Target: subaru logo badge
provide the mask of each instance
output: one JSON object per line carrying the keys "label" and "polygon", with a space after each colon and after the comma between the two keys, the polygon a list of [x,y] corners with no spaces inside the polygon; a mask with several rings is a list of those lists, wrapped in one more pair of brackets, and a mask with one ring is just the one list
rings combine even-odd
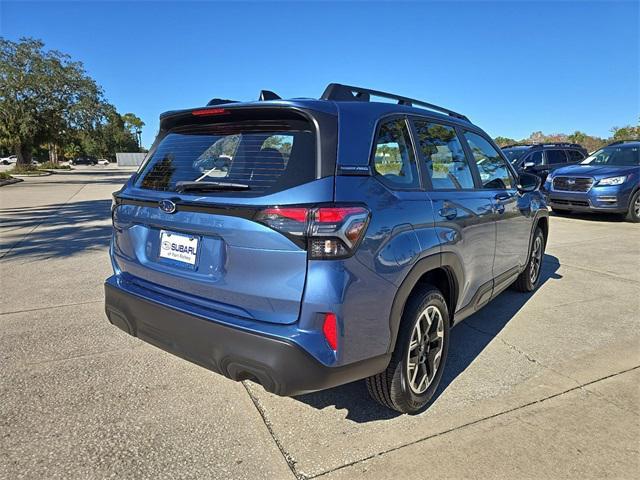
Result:
{"label": "subaru logo badge", "polygon": [[567,184],[571,185],[575,184],[575,180],[573,179],[567,179]]}
{"label": "subaru logo badge", "polygon": [[165,199],[166,200],[163,200],[159,201],[159,207],[163,212],[171,214],[175,212],[176,210],[176,205],[173,201]]}

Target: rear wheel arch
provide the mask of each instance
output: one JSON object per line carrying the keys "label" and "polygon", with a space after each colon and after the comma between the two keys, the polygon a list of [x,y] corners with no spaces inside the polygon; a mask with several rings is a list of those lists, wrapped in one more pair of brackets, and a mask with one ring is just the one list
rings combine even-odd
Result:
{"label": "rear wheel arch", "polygon": [[533,231],[531,232],[535,232],[537,227],[538,227],[542,230],[545,242],[545,246],[546,245],[548,238],[549,228],[549,224],[548,217],[546,216],[541,216],[534,225]]}
{"label": "rear wheel arch", "polygon": [[398,290],[394,299],[389,320],[391,337],[388,352],[393,352],[396,342],[403,313],[412,296],[424,290],[427,285],[438,288],[442,293],[446,301],[449,312],[449,321],[452,325],[459,293],[459,287],[463,282],[463,270],[461,261],[455,254],[448,252],[428,256],[418,261],[407,275]]}

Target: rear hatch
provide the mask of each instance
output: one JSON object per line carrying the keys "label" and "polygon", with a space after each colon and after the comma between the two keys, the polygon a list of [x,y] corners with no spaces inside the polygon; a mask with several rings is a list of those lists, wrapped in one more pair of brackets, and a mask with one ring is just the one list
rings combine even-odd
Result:
{"label": "rear hatch", "polygon": [[304,238],[307,218],[297,218],[299,211],[286,206],[323,204],[333,200],[334,183],[336,123],[333,115],[290,108],[230,107],[178,112],[162,119],[160,135],[145,163],[125,188],[116,194],[116,206],[113,213],[114,229],[113,251],[115,267],[124,279],[146,289],[209,309],[244,318],[276,323],[293,323],[298,319],[307,271],[307,248]]}

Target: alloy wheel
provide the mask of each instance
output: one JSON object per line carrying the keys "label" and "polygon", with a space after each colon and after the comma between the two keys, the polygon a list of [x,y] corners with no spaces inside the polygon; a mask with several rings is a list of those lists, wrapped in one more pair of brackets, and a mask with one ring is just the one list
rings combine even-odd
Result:
{"label": "alloy wheel", "polygon": [[442,314],[436,306],[430,305],[420,314],[412,332],[407,357],[407,376],[411,390],[418,395],[425,392],[433,380],[438,370],[441,360],[444,342],[444,319]]}
{"label": "alloy wheel", "polygon": [[530,280],[532,284],[536,283],[540,270],[542,259],[542,240],[540,236],[536,236],[534,243],[531,257],[530,274]]}

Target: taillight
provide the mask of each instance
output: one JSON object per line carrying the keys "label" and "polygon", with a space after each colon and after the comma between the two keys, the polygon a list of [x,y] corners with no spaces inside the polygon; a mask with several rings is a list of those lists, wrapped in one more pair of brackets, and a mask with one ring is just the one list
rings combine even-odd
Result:
{"label": "taillight", "polygon": [[256,219],[274,229],[300,240],[307,240],[303,243],[307,248],[310,259],[329,259],[344,258],[353,254],[355,249],[365,233],[369,218],[369,212],[366,208],[359,206],[324,206],[315,208],[299,207],[272,207],[261,210],[258,214]]}

